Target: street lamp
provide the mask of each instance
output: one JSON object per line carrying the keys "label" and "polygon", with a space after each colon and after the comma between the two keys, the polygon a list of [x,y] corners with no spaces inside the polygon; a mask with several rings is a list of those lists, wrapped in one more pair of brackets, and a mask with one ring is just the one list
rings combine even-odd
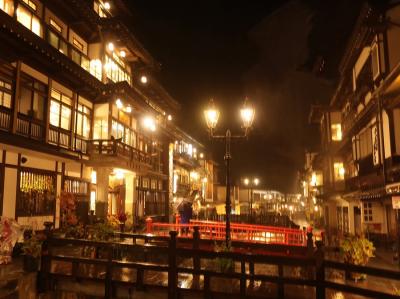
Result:
{"label": "street lamp", "polygon": [[240,111],[240,115],[242,120],[242,128],[244,131],[244,135],[231,135],[231,131],[227,128],[225,135],[214,135],[214,130],[218,122],[220,113],[216,107],[212,99],[210,100],[208,108],[204,110],[204,114],[206,122],[209,132],[211,138],[221,139],[225,140],[225,154],[224,158],[226,162],[226,207],[225,205],[226,213],[226,246],[228,247],[231,239],[230,230],[231,199],[230,196],[230,162],[231,158],[230,147],[231,139],[246,138],[248,137],[249,130],[251,129],[255,114],[255,109],[251,106],[246,98],[244,102],[243,106]]}
{"label": "street lamp", "polygon": [[258,178],[254,178],[250,179],[249,178],[245,178],[243,181],[245,186],[248,188],[249,207],[249,222],[251,222],[253,218],[252,217],[253,196],[254,192],[253,193],[253,188],[258,186],[260,181]]}

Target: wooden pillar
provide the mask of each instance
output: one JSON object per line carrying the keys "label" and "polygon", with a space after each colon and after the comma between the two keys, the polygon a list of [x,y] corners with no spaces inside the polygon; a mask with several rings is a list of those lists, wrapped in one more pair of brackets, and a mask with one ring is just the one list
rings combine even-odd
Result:
{"label": "wooden pillar", "polygon": [[110,172],[111,174],[111,169],[104,167],[99,167],[96,169],[97,177],[97,187],[96,210],[96,214],[97,218],[101,218],[105,219],[107,217],[108,209],[108,198],[109,176]]}
{"label": "wooden pillar", "polygon": [[176,242],[177,232],[175,231],[170,231],[169,250],[169,262],[168,283],[168,299],[177,299],[178,297],[177,283],[178,279],[177,271],[176,256]]}
{"label": "wooden pillar", "polygon": [[[194,250],[198,250],[200,246],[200,237],[199,226],[194,226],[193,237],[193,248]],[[193,267],[194,271],[200,271],[201,267],[200,258],[199,258],[196,253],[193,257]],[[198,287],[199,289],[200,283],[200,277],[198,274],[194,274],[193,277],[193,284],[197,290]]]}
{"label": "wooden pillar", "polygon": [[21,62],[19,59],[16,63],[15,78],[14,76],[15,81],[13,85],[14,86],[13,97],[13,108],[11,120],[11,134],[15,134],[17,130],[17,119],[19,107],[20,88],[21,74]]}

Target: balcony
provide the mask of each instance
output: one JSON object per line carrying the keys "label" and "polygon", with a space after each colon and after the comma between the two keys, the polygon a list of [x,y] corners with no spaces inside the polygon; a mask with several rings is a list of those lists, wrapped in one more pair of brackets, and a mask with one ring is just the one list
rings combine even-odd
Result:
{"label": "balcony", "polygon": [[361,159],[357,161],[359,168],[359,176],[366,175],[371,173],[375,171],[377,167],[373,165],[373,159],[372,154],[368,156]]}
{"label": "balcony", "polygon": [[150,155],[123,143],[120,139],[112,139],[108,140],[102,139],[104,140],[92,140],[88,142],[88,153],[90,156],[89,164],[96,166],[104,166],[128,169],[141,173],[145,173],[152,169],[151,159]]}
{"label": "balcony", "polygon": [[200,167],[199,161],[188,154],[186,153],[179,153],[175,151],[173,156],[174,162],[175,162],[183,166],[184,167],[188,167],[193,168]]}
{"label": "balcony", "polygon": [[[4,51],[4,57],[8,57],[8,61],[14,61],[18,59],[26,59],[32,66],[41,65],[43,71],[45,70],[49,73],[54,74],[54,79],[64,81],[66,81],[74,87],[84,88],[87,92],[96,96],[104,85],[96,77],[90,73],[90,67],[89,58],[80,52],[53,30],[45,23],[41,21],[41,27],[43,31],[42,37],[37,35],[1,10],[0,11],[0,20],[3,25],[0,29],[0,35],[2,42],[0,45],[0,51]],[[50,42],[50,35],[52,39]]]}

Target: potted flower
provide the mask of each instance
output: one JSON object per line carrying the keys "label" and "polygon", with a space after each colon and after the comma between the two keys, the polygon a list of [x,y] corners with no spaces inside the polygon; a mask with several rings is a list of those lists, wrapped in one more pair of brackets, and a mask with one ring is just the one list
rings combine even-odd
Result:
{"label": "potted flower", "polygon": [[[363,266],[367,264],[370,258],[374,256],[375,247],[374,247],[372,242],[362,236],[349,236],[344,238],[340,245],[341,253],[343,257],[345,263],[356,265],[360,265]],[[366,278],[366,274],[363,274],[351,272],[346,271],[346,278],[357,280]]]}
{"label": "potted flower", "polygon": [[13,248],[17,241],[21,236],[23,231],[19,224],[13,219],[5,217],[0,217],[0,264],[7,264],[11,262]]}
{"label": "potted flower", "polygon": [[120,231],[123,232],[124,232],[125,228],[125,223],[127,219],[127,214],[125,212],[121,211],[122,212],[119,212],[117,216],[119,223],[120,227]]}
{"label": "potted flower", "polygon": [[34,272],[38,270],[39,266],[39,262],[42,250],[42,244],[45,237],[45,236],[40,235],[36,235],[34,232],[31,237],[25,240],[22,246],[22,251],[24,255],[23,266],[25,271],[30,272]]}

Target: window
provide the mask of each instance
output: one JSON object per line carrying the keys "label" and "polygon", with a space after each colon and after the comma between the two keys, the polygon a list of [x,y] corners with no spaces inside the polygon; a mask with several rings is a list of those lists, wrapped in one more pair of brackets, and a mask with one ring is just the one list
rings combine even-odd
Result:
{"label": "window", "polygon": [[[108,17],[109,13],[109,10],[108,12],[109,6],[109,4],[104,3],[101,1],[94,1],[94,9],[97,14],[102,18],[104,18]],[[108,6],[108,9],[107,8]]]}
{"label": "window", "polygon": [[50,18],[50,25],[60,33],[62,32],[62,27],[54,20]]}
{"label": "window", "polygon": [[107,78],[114,82],[126,81],[130,84],[131,79],[129,74],[125,71],[123,67],[117,63],[111,58],[107,55],[106,56],[106,62],[105,66],[106,74]]}
{"label": "window", "polygon": [[51,93],[50,112],[50,124],[56,127],[59,127],[66,130],[70,130],[71,118],[71,107],[72,99],[67,96],[53,89]]}
{"label": "window", "polygon": [[17,195],[16,216],[31,216],[54,215],[56,191],[56,177],[55,173],[33,169],[24,169],[19,170],[19,186]]}
{"label": "window", "polygon": [[364,158],[372,154],[372,131],[370,127],[365,130],[359,135],[360,158]]}
{"label": "window", "polygon": [[89,69],[85,69],[88,71],[95,77],[99,80],[102,80],[102,63],[99,59],[95,59],[90,61]]}
{"label": "window", "polygon": [[88,138],[90,137],[90,129],[91,117],[92,113],[91,109],[83,104],[79,103],[78,104],[76,111],[76,120],[75,133],[83,137]]}
{"label": "window", "polygon": [[41,82],[37,81],[31,77],[25,74],[21,74],[21,83],[18,110],[19,113],[29,116],[33,119],[44,120],[44,111],[47,95],[47,86]]}
{"label": "window", "polygon": [[0,0],[0,9],[2,10],[11,16],[13,15],[14,9],[14,1],[12,0]]}
{"label": "window", "polygon": [[372,207],[372,203],[370,202],[364,202],[363,205],[364,221],[365,222],[369,222],[373,221]]}
{"label": "window", "polygon": [[56,33],[49,29],[48,32],[48,41],[50,45],[57,49],[62,53],[66,55],[67,55],[68,51],[68,47],[66,42]]}
{"label": "window", "polygon": [[371,60],[372,76],[374,80],[377,79],[380,74],[379,57],[379,52],[378,47],[377,38],[375,38],[374,42],[371,48]]}
{"label": "window", "polygon": [[4,67],[0,69],[0,106],[8,108],[11,108],[12,93],[12,89],[13,71],[12,69]]}
{"label": "window", "polygon": [[17,12],[17,18],[18,22],[19,22],[34,33],[39,36],[42,36],[42,29],[40,21],[38,17],[37,17],[30,11],[26,8],[21,5],[18,5]]}
{"label": "window", "polygon": [[344,170],[343,163],[341,162],[335,162],[334,165],[334,179],[335,181],[339,181],[344,180],[345,168]]}
{"label": "window", "polygon": [[23,0],[23,2],[27,4],[31,9],[35,11],[37,10],[37,6],[33,1],[29,0]]}
{"label": "window", "polygon": [[342,139],[342,135],[341,124],[332,124],[331,127],[331,135],[332,141],[341,141]]}
{"label": "window", "polygon": [[82,43],[80,42],[75,38],[73,38],[73,45],[82,52],[84,51],[84,47]]}

